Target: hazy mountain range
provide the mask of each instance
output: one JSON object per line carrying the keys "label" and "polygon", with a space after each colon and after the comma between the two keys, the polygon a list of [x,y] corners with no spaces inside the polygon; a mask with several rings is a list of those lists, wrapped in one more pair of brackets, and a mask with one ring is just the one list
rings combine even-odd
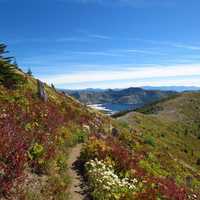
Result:
{"label": "hazy mountain range", "polygon": [[176,92],[172,91],[149,90],[145,90],[141,88],[135,88],[131,87],[133,88],[121,89],[114,89],[100,90],[96,89],[76,90],[64,90],[65,93],[72,96],[81,102],[88,105],[100,105],[99,109],[102,110],[106,110],[111,112],[112,113],[119,112],[117,111],[131,110],[156,101],[169,97],[171,95],[176,94]]}

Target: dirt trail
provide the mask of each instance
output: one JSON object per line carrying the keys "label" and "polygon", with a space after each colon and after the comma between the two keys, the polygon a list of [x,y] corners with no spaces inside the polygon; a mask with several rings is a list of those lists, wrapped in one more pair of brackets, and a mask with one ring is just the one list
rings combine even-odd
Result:
{"label": "dirt trail", "polygon": [[71,182],[69,190],[70,196],[69,200],[89,200],[89,198],[87,196],[87,188],[85,184],[84,183],[83,177],[81,175],[81,167],[79,161],[80,152],[82,147],[82,144],[79,144],[77,145],[71,149],[70,154],[69,152],[68,167],[69,167],[68,172],[71,178]]}

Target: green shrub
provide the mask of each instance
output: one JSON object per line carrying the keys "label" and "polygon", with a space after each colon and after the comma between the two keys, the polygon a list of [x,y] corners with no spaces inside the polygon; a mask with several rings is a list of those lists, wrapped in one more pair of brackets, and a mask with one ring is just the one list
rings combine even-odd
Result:
{"label": "green shrub", "polygon": [[85,142],[87,138],[87,133],[83,131],[78,129],[73,135],[73,142],[74,144],[81,143]]}
{"label": "green shrub", "polygon": [[29,151],[28,154],[30,159],[33,160],[37,159],[42,156],[44,152],[44,148],[41,144],[35,143]]}
{"label": "green shrub", "polygon": [[145,136],[144,141],[145,144],[148,144],[154,147],[155,147],[155,138],[153,136],[147,135],[149,136]]}
{"label": "green shrub", "polygon": [[58,166],[60,171],[62,171],[66,170],[67,166],[67,161],[66,163],[67,157],[66,155],[60,155],[57,159],[57,166]]}
{"label": "green shrub", "polygon": [[49,177],[48,181],[48,185],[45,190],[47,191],[47,195],[45,196],[51,196],[55,197],[52,199],[60,200],[64,200],[68,199],[69,196],[69,192],[67,190],[68,186],[70,182],[70,181],[69,177],[65,174],[59,175],[58,174],[54,176]]}
{"label": "green shrub", "polygon": [[168,174],[168,172],[161,168],[161,166],[156,157],[151,153],[149,153],[148,157],[144,160],[140,160],[139,164],[141,168],[145,169],[149,174],[156,176],[162,176],[166,177]]}
{"label": "green shrub", "polygon": [[41,194],[36,192],[37,191],[28,190],[30,191],[26,191],[24,195],[24,200],[43,200],[43,198]]}

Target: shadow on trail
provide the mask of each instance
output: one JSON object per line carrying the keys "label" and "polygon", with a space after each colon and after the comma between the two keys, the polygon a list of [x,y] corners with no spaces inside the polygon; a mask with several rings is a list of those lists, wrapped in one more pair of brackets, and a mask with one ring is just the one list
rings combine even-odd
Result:
{"label": "shadow on trail", "polygon": [[78,158],[72,165],[72,169],[76,172],[80,180],[80,184],[74,187],[81,188],[81,192],[79,191],[75,191],[75,192],[80,194],[84,197],[83,200],[92,200],[91,194],[90,196],[89,193],[89,189],[88,189],[86,180],[84,176],[84,165],[82,161]]}

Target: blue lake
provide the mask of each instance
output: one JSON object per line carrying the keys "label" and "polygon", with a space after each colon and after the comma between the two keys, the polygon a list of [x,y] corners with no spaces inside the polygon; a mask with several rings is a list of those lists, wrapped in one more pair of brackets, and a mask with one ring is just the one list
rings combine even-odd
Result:
{"label": "blue lake", "polygon": [[104,112],[108,114],[113,114],[118,112],[130,110],[135,110],[133,109],[139,108],[143,106],[143,104],[129,104],[113,103],[108,103],[104,104],[97,104],[87,105],[90,107]]}

